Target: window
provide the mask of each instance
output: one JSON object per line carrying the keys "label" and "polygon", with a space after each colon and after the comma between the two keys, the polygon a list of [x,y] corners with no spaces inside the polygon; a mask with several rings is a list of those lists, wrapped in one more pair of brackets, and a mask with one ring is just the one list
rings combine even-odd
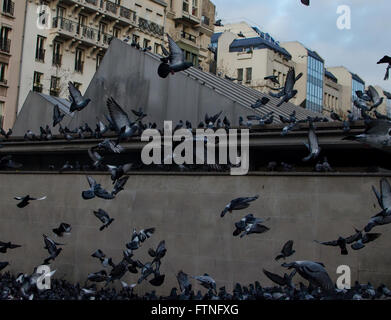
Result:
{"label": "window", "polygon": [[81,73],[83,73],[84,57],[84,52],[83,50],[78,48],[77,50],[76,48],[75,61],[75,71]]}
{"label": "window", "polygon": [[148,48],[150,43],[150,40],[146,39],[144,39],[143,46],[143,48]]}
{"label": "window", "polygon": [[79,14],[78,20],[78,24],[76,33],[79,34],[81,29],[85,29],[85,28],[87,24],[87,17],[81,14]]}
{"label": "window", "polygon": [[57,5],[56,11],[57,17],[63,18],[65,15],[66,9],[64,7],[58,6]]}
{"label": "window", "polygon": [[189,4],[188,0],[183,0],[183,11],[187,13],[189,13]]}
{"label": "window", "polygon": [[246,68],[246,83],[251,83],[252,79],[252,68]]}
{"label": "window", "polygon": [[135,43],[139,43],[139,41],[140,37],[136,35],[133,35],[132,37],[132,41]]}
{"label": "window", "polygon": [[243,81],[243,69],[238,69],[237,72],[237,79],[239,82]]}
{"label": "window", "polygon": [[155,43],[154,46],[154,53],[159,54],[159,48],[161,46],[157,43]]}
{"label": "window", "polygon": [[73,86],[74,85],[76,89],[81,90],[81,88],[82,84],[78,82],[73,82]]}
{"label": "window", "polygon": [[44,62],[45,58],[45,48],[44,50],[45,38],[43,37],[38,35],[37,37],[36,50],[36,56],[35,54],[36,61],[43,62]]}
{"label": "window", "polygon": [[114,27],[113,30],[113,36],[116,38],[120,38],[121,29],[117,27]]}
{"label": "window", "polygon": [[4,102],[2,101],[0,101],[0,125],[1,129],[3,127],[4,113]]}
{"label": "window", "polygon": [[1,27],[0,44],[0,51],[8,53],[10,53],[10,49],[11,41],[9,38],[9,33],[13,30],[7,27],[3,26]]}
{"label": "window", "polygon": [[194,16],[198,16],[198,0],[192,0],[192,15]]}
{"label": "window", "polygon": [[3,13],[5,13],[13,16],[14,14],[14,2],[10,0],[3,0]]}
{"label": "window", "polygon": [[43,74],[39,72],[34,72],[33,85],[33,91],[38,92],[42,92],[42,88],[43,88],[41,81],[43,77]]}
{"label": "window", "polygon": [[60,78],[58,77],[53,76],[51,77],[50,90],[50,95],[58,97],[60,92]]}
{"label": "window", "polygon": [[8,65],[5,63],[0,63],[0,83],[6,84],[7,83],[6,76]]}
{"label": "window", "polygon": [[60,67],[61,65],[62,60],[62,56],[61,51],[62,45],[60,42],[54,41],[53,44],[53,59],[52,63],[54,67],[55,66]]}
{"label": "window", "polygon": [[103,59],[103,55],[102,54],[98,54],[96,60],[96,69],[97,71]]}

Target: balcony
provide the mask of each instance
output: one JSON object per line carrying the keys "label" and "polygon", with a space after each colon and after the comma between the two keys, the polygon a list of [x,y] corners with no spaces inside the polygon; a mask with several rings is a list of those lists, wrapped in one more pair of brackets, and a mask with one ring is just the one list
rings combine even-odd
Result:
{"label": "balcony", "polygon": [[50,91],[50,95],[52,96],[59,97],[60,91],[61,91],[60,88],[51,88]]}
{"label": "balcony", "polygon": [[13,1],[9,0],[3,0],[3,7],[2,12],[5,14],[12,16],[14,16],[14,10],[15,6]]}
{"label": "balcony", "polygon": [[55,66],[60,67],[62,63],[62,55],[60,54],[54,54],[53,57],[52,62],[53,66]]}
{"label": "balcony", "polygon": [[197,16],[195,16],[185,11],[184,11],[178,16],[176,16],[175,20],[178,22],[184,22],[196,26],[194,25],[198,25],[201,23],[201,19]]}
{"label": "balcony", "polygon": [[35,57],[36,61],[44,63],[45,59],[45,54],[46,50],[41,48],[40,48],[36,50],[36,55]]}
{"label": "balcony", "polygon": [[185,39],[190,41],[194,43],[196,43],[196,36],[190,34],[184,31],[182,31],[181,35],[182,39]]}
{"label": "balcony", "polygon": [[155,23],[145,19],[139,17],[139,28],[152,34],[159,37],[163,37],[164,35],[164,28]]}
{"label": "balcony", "polygon": [[10,52],[11,40],[9,39],[0,39],[0,52],[8,53],[9,54]]}
{"label": "balcony", "polygon": [[76,39],[80,41],[85,45],[90,47],[94,46],[98,46],[102,47],[107,48],[113,36],[105,33],[101,33],[99,30],[83,25],[82,25],[77,22],[61,17],[54,17],[53,20],[53,28],[57,29],[58,36],[66,40],[72,39]]}
{"label": "balcony", "polygon": [[33,86],[33,91],[35,92],[42,93],[43,87],[44,86],[40,83],[34,83]]}

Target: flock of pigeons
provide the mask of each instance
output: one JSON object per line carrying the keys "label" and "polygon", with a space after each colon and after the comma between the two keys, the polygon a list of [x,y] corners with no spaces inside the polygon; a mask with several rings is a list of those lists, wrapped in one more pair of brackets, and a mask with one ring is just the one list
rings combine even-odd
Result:
{"label": "flock of pigeons", "polygon": [[[15,277],[6,272],[0,275],[0,299],[86,299],[107,300],[138,299],[155,300],[159,299],[198,300],[251,300],[255,299],[278,300],[300,299],[304,300],[325,299],[378,299],[391,297],[391,292],[384,284],[376,289],[369,283],[365,285],[356,284],[350,289],[337,289],[328,274],[324,265],[320,262],[304,261],[285,262],[280,266],[293,271],[282,276],[263,269],[263,273],[276,285],[272,287],[262,287],[258,281],[245,287],[237,283],[231,295],[224,287],[218,289],[216,282],[210,275],[190,276],[181,270],[177,273],[178,288],[173,288],[168,297],[157,297],[155,290],[141,297],[134,293],[134,288],[146,280],[153,286],[161,286],[165,280],[165,275],[160,272],[161,263],[167,252],[164,240],[160,242],[156,249],[151,248],[147,251],[151,261],[142,262],[135,258],[136,251],[154,234],[156,228],[148,228],[138,231],[134,229],[129,242],[124,244],[123,259],[116,263],[101,250],[96,250],[91,256],[98,261],[102,269],[88,275],[84,285],[74,285],[64,280],[52,279],[50,290],[41,290],[36,286],[40,275],[36,268],[32,274],[20,274]],[[111,192],[99,184],[91,176],[87,177],[89,188],[81,193],[82,198],[87,201],[96,197],[107,200],[113,200],[124,188],[129,178],[126,174],[135,166],[130,163],[118,166],[105,164],[101,151],[119,155],[124,150],[120,143],[125,140],[142,134],[143,130],[150,128],[157,128],[156,124],[143,124],[142,120],[147,116],[141,109],[131,111],[136,118],[133,122],[129,116],[113,97],[107,100],[108,115],[105,115],[108,125],[99,120],[94,131],[86,124],[73,130],[60,126],[65,116],[56,105],[53,112],[53,127],[59,125],[59,131],[68,142],[76,137],[83,139],[89,137],[104,140],[88,151],[92,167],[107,170],[110,174],[113,185]],[[343,255],[348,255],[347,244],[354,250],[361,250],[369,243],[379,238],[381,234],[370,232],[374,227],[391,223],[391,187],[386,178],[380,180],[380,191],[372,187],[382,211],[371,218],[366,226],[361,230],[356,229],[353,235],[346,237],[340,236],[337,240],[321,242],[316,240],[321,245],[338,247]],[[358,98],[355,103],[367,125],[367,130],[362,134],[344,138],[359,141],[381,149],[391,145],[391,123],[381,115],[374,113],[378,119],[372,118],[367,114],[375,109],[383,102],[375,88],[370,86],[366,92],[357,92]],[[288,117],[279,116],[281,121],[286,124],[281,134],[286,135],[297,127],[299,123],[308,122],[308,156],[302,159],[305,162],[318,160],[321,151],[315,131],[315,122],[330,121],[326,118],[309,118],[304,121],[297,120],[295,111]],[[192,64],[186,61],[182,51],[169,35],[169,51],[163,47],[164,56],[158,69],[158,75],[165,79],[168,75],[189,68]],[[265,233],[271,229],[264,224],[270,219],[257,218],[252,214],[248,214],[234,224],[233,236],[242,237]],[[277,94],[271,93],[273,97],[281,99],[277,107],[293,98],[298,93],[293,87],[303,74],[296,76],[294,68],[290,68],[284,85]],[[85,109],[91,100],[83,97],[78,89],[70,81],[69,88],[70,112],[76,112]],[[43,233],[44,247],[49,253],[43,264],[49,264],[61,255],[63,245]],[[231,200],[221,212],[222,219],[227,213],[248,208],[259,196],[243,197]],[[205,122],[199,123],[198,128],[230,128],[230,123],[226,116],[222,121],[221,112],[213,116],[205,115]],[[254,115],[248,117],[249,123],[240,118],[240,126],[251,128],[253,121],[259,121],[260,126],[273,122],[273,111],[263,116]],[[92,212],[101,223],[100,231],[107,229],[116,221],[103,208]],[[28,130],[25,135],[26,140],[50,140],[56,138],[52,135],[49,125],[41,129],[39,136]],[[275,260],[287,259],[294,255],[293,240],[288,240]],[[29,195],[15,197],[18,207],[22,209],[28,206],[31,201],[43,201],[47,196],[36,198]],[[62,221],[52,232],[58,239],[71,232],[72,226]],[[0,158],[0,168],[20,168],[21,164],[15,163],[10,155]],[[331,113],[331,119],[344,122],[343,132],[350,132],[350,123],[356,120],[351,113],[345,122],[337,114]],[[4,254],[9,250],[16,249],[21,246],[10,242],[0,242],[0,253]],[[127,272],[139,275],[137,282],[133,284],[126,283],[121,280]],[[325,157],[323,161],[318,161],[315,167],[317,171],[332,171]],[[193,292],[192,278],[207,290],[205,294]],[[293,285],[293,278],[297,273],[310,284],[307,286],[300,282],[299,286]],[[270,101],[266,97],[258,100],[251,108],[259,109]],[[180,121],[174,130],[185,128],[192,130],[192,123]],[[115,281],[121,281],[122,290],[108,289],[107,285]],[[104,137],[109,130],[117,135],[116,142]],[[0,134],[7,140],[12,134],[12,130],[5,132],[2,128]],[[391,61],[385,57],[379,63],[388,62],[387,73],[391,66]],[[74,168],[68,161],[60,171]],[[8,266],[9,262],[0,262],[0,271]],[[268,168],[274,171],[278,163],[269,163]],[[270,81],[278,81],[275,77],[269,76]],[[99,289],[96,283],[106,284]],[[302,4],[309,5],[309,1],[302,0]],[[283,164],[284,168],[290,169],[288,164]]]}

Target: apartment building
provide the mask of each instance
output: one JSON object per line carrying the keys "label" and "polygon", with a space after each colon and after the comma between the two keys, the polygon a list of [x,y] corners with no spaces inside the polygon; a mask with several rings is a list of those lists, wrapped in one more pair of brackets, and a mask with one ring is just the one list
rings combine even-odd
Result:
{"label": "apartment building", "polygon": [[358,118],[361,114],[359,110],[353,105],[353,101],[357,98],[356,91],[364,91],[365,87],[365,82],[361,78],[361,77],[356,74],[350,71],[345,67],[341,66],[339,67],[331,67],[326,69],[330,72],[338,79],[338,83],[341,85],[342,89],[341,98],[342,96],[341,106],[342,112],[346,115],[348,110],[351,110]]}
{"label": "apartment building", "polygon": [[16,118],[17,110],[16,106],[17,102],[20,73],[20,63],[22,48],[22,35],[24,26],[24,22],[26,2],[22,1],[0,0],[0,9],[0,126],[6,129],[11,128]]}
{"label": "apartment building", "polygon": [[296,83],[295,87],[298,91],[298,92],[295,98],[291,100],[294,104],[299,105],[309,110],[321,113],[323,112],[323,102],[325,77],[324,72],[324,59],[315,51],[309,49],[299,42],[297,41],[293,41],[289,42],[284,42],[280,45],[289,52],[295,65],[296,74],[303,73],[302,78]]}
{"label": "apartment building", "polygon": [[[276,89],[284,84],[289,68],[293,66],[290,53],[279,45],[279,42],[275,40],[267,33],[262,32],[259,28],[250,26],[247,22],[238,22],[240,23],[227,24],[222,27],[217,27],[211,41],[211,46],[216,53],[216,73],[222,77],[227,76],[236,80],[236,81],[259,91],[267,93]],[[264,79],[265,76],[275,75],[279,78],[280,85]]]}
{"label": "apartment building", "polygon": [[[2,27],[0,48],[1,72],[4,76],[0,79],[0,115],[7,127],[11,127],[28,94],[32,90],[39,93],[68,98],[67,83],[72,80],[83,94],[101,62],[113,36],[122,40],[128,37],[129,43],[135,42],[144,48],[148,48],[155,53],[161,53],[161,44],[167,44],[165,33],[171,34],[185,52],[187,59],[206,71],[212,58],[208,47],[214,28],[216,6],[209,0],[44,0],[19,0],[15,2],[8,0],[3,0],[1,20]],[[12,87],[8,79],[8,85],[2,80],[12,75]],[[16,62],[15,69],[10,70],[13,57]],[[6,52],[11,41],[11,55]],[[10,12],[17,12],[17,20]],[[12,41],[11,36],[16,37],[19,41]],[[16,20],[21,22],[15,27]]]}
{"label": "apartment building", "polygon": [[338,79],[330,72],[326,68],[325,72],[323,93],[324,91],[323,107],[324,105],[323,112],[326,115],[330,115],[331,112],[335,112],[342,118],[345,116],[342,107],[342,86],[338,83]]}

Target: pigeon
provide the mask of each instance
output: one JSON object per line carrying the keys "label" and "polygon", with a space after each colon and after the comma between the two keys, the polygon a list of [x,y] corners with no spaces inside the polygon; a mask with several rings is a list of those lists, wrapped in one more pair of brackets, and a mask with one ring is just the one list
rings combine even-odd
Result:
{"label": "pigeon", "polygon": [[351,245],[351,248],[354,250],[359,250],[365,247],[365,243],[366,244],[375,240],[382,235],[379,233],[365,233],[363,236],[361,233],[361,237],[356,242]]}
{"label": "pigeon", "polygon": [[36,136],[30,129],[28,130],[27,131],[24,136],[24,140],[31,141],[36,140]]}
{"label": "pigeon", "polygon": [[58,105],[57,104],[54,106],[53,113],[53,128],[62,121],[65,116],[65,114],[61,113]]}
{"label": "pigeon", "polygon": [[296,78],[294,69],[293,67],[289,69],[284,87],[278,94],[275,94],[271,92],[269,94],[273,97],[278,98],[282,98],[278,104],[277,103],[276,107],[280,107],[284,102],[287,103],[291,99],[297,94],[297,90],[294,90],[294,86],[297,81],[301,78],[303,74],[301,72]]}
{"label": "pigeon", "polygon": [[20,246],[22,245],[13,244],[10,242],[4,242],[0,241],[0,253],[6,253],[8,249],[14,249],[22,247]]}
{"label": "pigeon", "polygon": [[44,200],[48,197],[45,196],[40,198],[31,198],[28,194],[27,196],[21,197],[14,197],[14,199],[20,201],[17,205],[17,207],[22,208],[26,207],[29,203],[31,201],[36,201],[34,200],[40,201]]}
{"label": "pigeon", "polygon": [[254,217],[254,215],[253,214],[249,214],[247,215],[239,221],[235,223],[235,228],[236,228],[233,233],[233,236],[237,236],[244,231],[246,231],[246,228],[250,225],[257,224],[261,224],[269,220],[269,218],[266,220]]}
{"label": "pigeon", "polygon": [[188,292],[191,290],[192,286],[190,282],[189,283],[188,275],[181,270],[182,271],[179,271],[176,277],[177,277],[177,279],[181,292]]}
{"label": "pigeon", "polygon": [[129,178],[129,176],[125,176],[117,180],[116,181],[113,188],[112,195],[116,196],[120,191],[125,190],[123,189]]}
{"label": "pigeon", "polygon": [[214,24],[214,26],[221,27],[223,26],[222,21],[222,19],[218,19]]}
{"label": "pigeon", "polygon": [[292,281],[293,276],[297,273],[296,269],[293,270],[290,275],[284,273],[284,276],[282,277],[276,274],[270,272],[264,269],[263,268],[263,273],[272,281],[280,286],[288,286],[292,288],[294,288]]}
{"label": "pigeon", "polygon": [[303,158],[303,161],[306,162],[312,159],[316,159],[318,157],[321,150],[321,149],[318,144],[318,141],[313,124],[310,121],[310,126],[308,134],[308,144],[305,144],[310,153],[307,157]]}
{"label": "pigeon", "polygon": [[391,57],[390,57],[386,55],[387,56],[385,56],[377,62],[377,64],[381,64],[385,63],[388,64],[386,70],[385,77],[384,75],[384,80],[388,80],[389,78],[389,71],[391,68]]}
{"label": "pigeon", "polygon": [[278,76],[276,75],[270,75],[272,76],[268,76],[264,77],[264,80],[269,80],[273,83],[280,85],[280,83],[278,79]]}
{"label": "pigeon", "polygon": [[331,119],[335,120],[336,121],[342,121],[341,117],[336,113],[332,111],[330,114]]}
{"label": "pigeon", "polygon": [[391,215],[383,216],[382,212],[371,218],[370,219],[366,226],[365,225],[364,231],[368,233],[369,232],[376,226],[390,224],[391,222]]}
{"label": "pigeon", "polygon": [[152,248],[148,250],[148,254],[155,259],[151,262],[153,263],[156,261],[160,261],[165,255],[167,251],[166,247],[165,246],[165,242],[164,240],[159,243],[157,248],[156,251],[152,249]]}
{"label": "pigeon", "polygon": [[257,99],[257,100],[254,104],[250,105],[251,108],[256,109],[260,108],[265,105],[270,101],[270,99],[266,97],[262,97],[261,99]]}
{"label": "pigeon", "polygon": [[382,96],[381,98],[377,90],[371,85],[370,85],[367,90],[370,97],[372,103],[373,103],[369,110],[371,110],[375,109],[383,103],[384,99]]}
{"label": "pigeon", "polygon": [[216,284],[215,280],[206,273],[202,276],[192,276],[192,278],[197,279],[195,280],[199,281],[200,285],[209,290],[210,289],[214,290],[216,293]]}
{"label": "pigeon", "polygon": [[83,110],[90,103],[91,99],[87,98],[88,99],[83,99],[83,98],[80,91],[76,88],[72,82],[68,82],[68,89],[70,94],[69,99],[70,103],[71,101],[70,112],[79,111]]}
{"label": "pigeon", "polygon": [[111,218],[110,217],[107,212],[102,209],[97,210],[99,211],[94,211],[94,214],[103,224],[100,228],[99,230],[101,231],[108,227],[115,219]]}
{"label": "pigeon", "polygon": [[210,117],[209,117],[207,112],[205,115],[205,123],[208,128],[213,128],[214,125],[221,115],[222,113],[222,111],[220,111],[220,112]]}
{"label": "pigeon", "polygon": [[316,240],[314,241],[316,242],[323,245],[330,246],[339,247],[341,251],[341,255],[348,255],[348,250],[347,252],[346,244],[349,244],[353,242],[355,235],[353,236],[348,238],[344,238],[340,236],[337,240],[329,241],[325,242],[321,242]]}
{"label": "pigeon", "polygon": [[364,133],[358,135],[352,136],[346,136],[341,140],[346,140],[357,141],[371,146],[378,149],[383,149],[384,147],[391,146],[391,134],[390,136],[391,128],[391,122],[384,120],[370,120],[366,125],[366,129]]}
{"label": "pigeon", "polygon": [[138,130],[138,126],[134,123],[130,122],[128,115],[117,102],[112,98],[107,99],[107,106],[116,131],[118,135],[118,140],[117,145],[122,138],[129,138],[133,136]]}
{"label": "pigeon", "polygon": [[107,274],[105,270],[100,271],[95,273],[92,273],[88,275],[87,280],[91,281],[92,282],[103,282],[107,280]]}
{"label": "pigeon", "polygon": [[85,200],[89,200],[94,198],[95,196],[99,198],[109,200],[114,199],[114,195],[109,193],[98,184],[97,183],[92,177],[88,176],[87,175],[87,179],[90,186],[90,189],[82,192],[82,198]]}
{"label": "pigeon", "polygon": [[274,120],[273,111],[270,112],[263,116],[253,115],[247,116],[247,119],[250,120],[257,120],[259,121],[259,125],[263,126],[263,125],[267,124],[271,124],[273,121]]}
{"label": "pigeon", "polygon": [[381,207],[382,211],[379,215],[387,216],[391,215],[391,186],[387,179],[383,177],[380,181],[380,194],[374,186],[372,186],[372,189],[378,201],[379,206]]}
{"label": "pigeon", "polygon": [[45,259],[43,263],[45,265],[49,264],[50,261],[55,259],[59,254],[62,250],[62,248],[57,248],[57,246],[62,245],[64,244],[57,243],[48,237],[44,234],[43,234],[45,246],[44,249],[47,249],[50,255],[49,258]]}
{"label": "pigeon", "polygon": [[95,258],[100,259],[100,260],[105,258],[107,256],[99,249],[95,251],[91,256]]}
{"label": "pigeon", "polygon": [[65,161],[67,162],[62,166],[64,167],[60,168],[59,172],[62,173],[63,171],[72,170],[73,170],[74,166],[73,168],[73,164],[72,166],[69,161]]}
{"label": "pigeon", "polygon": [[384,120],[391,121],[391,118],[380,113],[376,110],[374,110],[375,117],[380,120]]}
{"label": "pigeon", "polygon": [[311,5],[310,4],[310,0],[301,0],[301,3],[307,6]]}
{"label": "pigeon", "polygon": [[6,156],[5,156],[1,158],[0,159],[0,168],[2,168],[17,169],[21,168],[23,165],[12,160],[12,156],[10,155]]}
{"label": "pigeon", "polygon": [[158,71],[158,75],[162,78],[166,78],[170,73],[174,74],[177,72],[183,71],[193,66],[193,63],[185,61],[185,56],[182,50],[168,34],[167,34],[169,45],[169,56],[164,58],[168,59],[159,65]]}
{"label": "pigeon", "polygon": [[221,213],[221,217],[224,217],[227,212],[231,212],[234,210],[241,210],[249,207],[250,204],[249,203],[258,199],[259,196],[257,195],[253,197],[242,197],[231,200],[229,204],[227,204],[223,211]]}
{"label": "pigeon", "polygon": [[240,238],[242,238],[247,235],[254,234],[259,234],[269,231],[267,230],[271,230],[269,228],[263,225],[259,222],[253,222],[255,223],[251,223],[246,226],[245,232],[243,232],[240,236]]}
{"label": "pigeon", "polygon": [[310,261],[294,261],[296,262],[282,264],[283,267],[290,269],[294,268],[302,277],[310,282],[310,284],[316,287],[320,287],[325,293],[330,293],[334,291],[334,285],[327,272],[323,265],[319,263]]}
{"label": "pigeon", "polygon": [[141,120],[146,117],[147,117],[147,113],[146,115],[142,110],[142,108],[139,108],[139,110],[133,110],[132,108],[131,112],[139,119],[137,120]]}
{"label": "pigeon", "polygon": [[230,77],[227,75],[224,76],[225,78],[226,79],[233,82],[234,81],[239,80],[236,78]]}
{"label": "pigeon", "polygon": [[13,132],[11,128],[7,131],[9,132],[5,132],[5,130],[4,129],[0,127],[0,135],[4,136],[6,139],[10,139],[9,138],[12,134]]}
{"label": "pigeon", "polygon": [[65,234],[70,234],[70,233],[72,229],[70,225],[66,223],[61,223],[59,227],[52,230],[58,237],[62,237]]}
{"label": "pigeon", "polygon": [[124,38],[123,42],[128,43],[130,40],[130,36],[128,35],[127,34],[126,38]]}
{"label": "pigeon", "polygon": [[0,262],[0,271],[1,271],[9,265],[9,262]]}
{"label": "pigeon", "polygon": [[280,253],[275,259],[277,261],[282,258],[284,258],[284,260],[288,257],[294,254],[295,252],[296,251],[292,249],[293,245],[293,240],[289,240],[289,241],[285,243],[281,251],[281,255]]}
{"label": "pigeon", "polygon": [[113,182],[113,184],[125,174],[132,168],[133,164],[129,163],[127,164],[118,166],[108,165],[106,166],[108,169],[111,175],[111,179]]}
{"label": "pigeon", "polygon": [[114,281],[115,280],[119,280],[125,275],[128,270],[127,268],[128,264],[126,260],[122,260],[120,263],[114,266],[109,275],[109,276],[106,281],[106,285],[109,283]]}
{"label": "pigeon", "polygon": [[97,147],[101,149],[115,153],[120,153],[124,151],[123,147],[118,144],[117,145],[112,142],[111,140],[107,139],[106,138],[103,142],[99,143]]}

